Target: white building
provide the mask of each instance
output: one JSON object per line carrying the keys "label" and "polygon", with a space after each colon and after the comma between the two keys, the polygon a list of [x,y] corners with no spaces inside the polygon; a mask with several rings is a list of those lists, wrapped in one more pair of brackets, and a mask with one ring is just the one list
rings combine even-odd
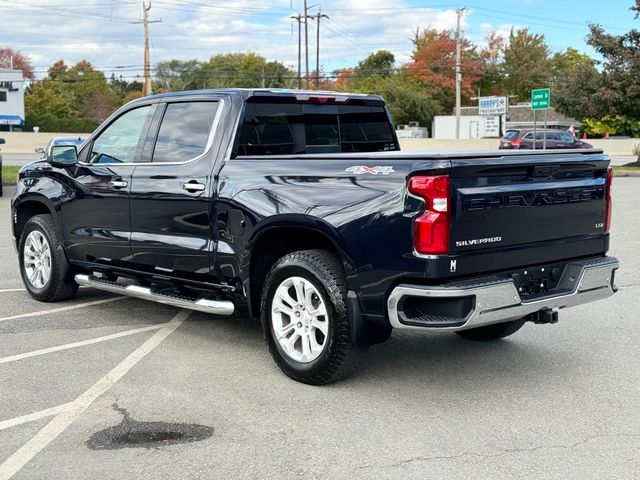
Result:
{"label": "white building", "polygon": [[398,125],[396,132],[398,138],[429,138],[428,129],[424,127],[420,127],[419,122],[410,122],[406,125]]}
{"label": "white building", "polygon": [[10,131],[21,130],[24,126],[25,121],[24,90],[25,80],[21,70],[4,69],[0,69],[0,131]]}
{"label": "white building", "polygon": [[[460,139],[500,138],[501,134],[501,119],[499,115],[484,116],[476,115],[463,115],[460,119]],[[433,123],[433,138],[438,139],[455,139],[455,132],[456,116],[435,116]]]}

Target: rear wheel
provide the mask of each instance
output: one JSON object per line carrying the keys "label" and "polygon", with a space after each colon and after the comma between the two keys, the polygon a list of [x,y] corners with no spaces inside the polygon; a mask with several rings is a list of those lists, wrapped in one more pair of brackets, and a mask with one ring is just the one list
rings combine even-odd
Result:
{"label": "rear wheel", "polygon": [[332,253],[322,250],[307,250],[287,254],[275,263],[266,280],[262,298],[262,320],[265,336],[272,356],[283,372],[293,379],[308,384],[321,385],[336,381],[348,375],[355,367],[357,352],[351,341],[351,332],[347,308],[347,287],[340,261]]}
{"label": "rear wheel", "polygon": [[78,288],[78,284],[69,278],[68,265],[55,231],[54,225],[50,215],[38,215],[29,219],[26,223],[20,239],[19,250],[20,269],[23,282],[29,294],[38,301],[52,302],[69,299],[74,296]]}
{"label": "rear wheel", "polygon": [[476,341],[492,341],[507,337],[515,333],[524,325],[525,321],[524,319],[519,319],[513,321],[485,326],[466,330],[458,331],[456,333],[463,338]]}

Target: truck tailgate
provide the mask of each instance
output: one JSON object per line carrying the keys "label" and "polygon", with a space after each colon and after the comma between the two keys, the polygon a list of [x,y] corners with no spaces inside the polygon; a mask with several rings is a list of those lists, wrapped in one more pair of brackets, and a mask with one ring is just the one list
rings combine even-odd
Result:
{"label": "truck tailgate", "polygon": [[591,151],[587,153],[538,153],[497,156],[492,158],[455,158],[451,160],[451,222],[450,253],[456,255],[489,250],[505,250],[555,243],[562,239],[589,240],[605,236],[606,196],[607,171],[609,162],[608,157],[599,152]]}

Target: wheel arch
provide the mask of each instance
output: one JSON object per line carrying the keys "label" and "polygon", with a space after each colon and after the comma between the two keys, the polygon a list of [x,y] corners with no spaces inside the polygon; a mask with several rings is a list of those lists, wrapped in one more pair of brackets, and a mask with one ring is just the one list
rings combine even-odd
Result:
{"label": "wheel arch", "polygon": [[276,218],[261,226],[254,234],[248,245],[250,253],[248,259],[249,276],[244,280],[251,316],[258,316],[260,309],[261,286],[274,263],[283,256],[294,251],[314,249],[321,249],[330,251],[336,255],[341,263],[350,289],[349,278],[354,269],[349,253],[336,229],[327,223],[314,217],[286,215],[287,218]]}
{"label": "wheel arch", "polygon": [[47,198],[39,195],[22,198],[14,203],[13,212],[13,230],[16,241],[18,244],[24,227],[29,219],[36,215],[45,214],[51,215],[59,238],[62,238],[61,233],[60,225],[54,213],[55,209],[51,201]]}

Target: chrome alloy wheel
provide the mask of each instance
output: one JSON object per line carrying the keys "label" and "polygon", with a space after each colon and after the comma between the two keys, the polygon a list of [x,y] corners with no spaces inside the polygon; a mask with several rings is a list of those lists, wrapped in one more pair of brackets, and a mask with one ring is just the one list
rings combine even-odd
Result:
{"label": "chrome alloy wheel", "polygon": [[48,241],[44,235],[38,230],[30,232],[25,241],[23,251],[23,257],[24,269],[29,281],[34,288],[41,289],[45,287],[50,280],[52,267],[51,249]]}
{"label": "chrome alloy wheel", "polygon": [[271,311],[271,321],[275,336],[281,348],[290,359],[302,363],[308,363],[318,358],[328,343],[329,320],[326,306],[319,292],[312,283],[301,277],[289,277],[278,286],[272,300]]}

